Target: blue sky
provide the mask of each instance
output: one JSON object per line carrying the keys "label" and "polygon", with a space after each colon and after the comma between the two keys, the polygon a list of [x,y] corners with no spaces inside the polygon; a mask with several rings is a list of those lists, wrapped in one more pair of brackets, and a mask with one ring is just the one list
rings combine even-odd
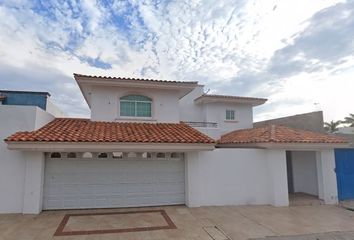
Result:
{"label": "blue sky", "polygon": [[323,0],[309,1],[278,0],[256,1],[229,0],[147,1],[128,0],[124,1],[103,0],[77,1],[42,1],[4,0],[0,4],[0,89],[49,91],[52,95],[52,100],[71,116],[89,117],[89,110],[72,76],[73,72],[87,74],[152,78],[174,80],[197,80],[213,93],[269,98],[269,103],[255,109],[256,120],[278,117],[322,109],[326,120],[341,119],[353,111],[354,93],[354,1]]}

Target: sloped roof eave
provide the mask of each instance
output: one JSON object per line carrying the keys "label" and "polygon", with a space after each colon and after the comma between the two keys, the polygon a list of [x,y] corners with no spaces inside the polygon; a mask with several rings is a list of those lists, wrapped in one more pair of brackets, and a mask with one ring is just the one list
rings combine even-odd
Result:
{"label": "sloped roof eave", "polygon": [[125,122],[99,122],[86,119],[62,118],[57,118],[39,129],[31,132],[18,132],[6,138],[4,142],[36,142],[41,143],[45,142],[52,143],[58,142],[63,143],[108,143],[112,144],[125,143],[159,144],[163,143],[170,144],[216,144],[213,139],[184,123],[147,123]]}
{"label": "sloped roof eave", "polygon": [[241,146],[250,145],[269,145],[276,146],[293,144],[302,145],[325,145],[332,146],[334,145],[345,146],[349,143],[344,139],[340,138],[327,134],[320,133],[297,129],[286,127],[284,126],[270,125],[268,126],[254,128],[238,130],[225,134],[217,141],[217,145],[243,145]]}
{"label": "sloped roof eave", "polygon": [[276,143],[265,142],[261,143],[225,143],[221,144],[219,143],[214,147],[217,148],[245,148],[266,149],[270,149],[291,150],[320,150],[331,149],[348,148],[350,144],[344,143]]}
{"label": "sloped roof eave", "polygon": [[168,143],[110,143],[102,142],[98,143],[92,142],[7,142],[7,148],[11,150],[30,151],[52,152],[55,151],[63,152],[68,151],[76,151],[80,152],[87,151],[93,152],[110,151],[151,151],[178,152],[201,151],[209,151],[214,150],[216,144],[212,143],[176,143],[172,144]]}

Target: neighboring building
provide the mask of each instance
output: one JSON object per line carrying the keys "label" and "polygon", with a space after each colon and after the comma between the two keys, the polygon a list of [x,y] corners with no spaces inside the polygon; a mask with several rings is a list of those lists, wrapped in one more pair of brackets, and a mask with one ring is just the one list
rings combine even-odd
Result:
{"label": "neighboring building", "polygon": [[339,129],[337,133],[344,134],[353,134],[354,136],[354,127],[343,127],[339,128]]}
{"label": "neighboring building", "polygon": [[294,128],[318,132],[325,132],[324,128],[323,113],[322,111],[315,111],[317,112],[313,112],[307,113],[294,115],[285,117],[256,122],[254,124],[255,127],[259,127],[269,125],[271,124],[282,125]]}
{"label": "neighboring building", "polygon": [[49,113],[50,113],[56,117],[64,117],[67,115],[62,111],[55,105],[51,102],[50,98],[50,94],[47,92],[22,91],[2,90],[0,90],[0,104],[3,105],[27,106],[36,106],[45,111]]}
{"label": "neighboring building", "polygon": [[[26,162],[25,169],[19,168],[11,174],[22,177],[22,181],[11,183],[11,187],[2,191],[8,199],[17,198],[17,203],[9,203],[0,198],[1,212],[39,213],[43,209],[101,208],[185,204],[190,207],[218,205],[270,204],[276,206],[289,206],[289,189],[288,185],[289,173],[297,191],[315,195],[328,204],[338,203],[335,172],[334,171],[334,148],[346,147],[346,142],[334,136],[321,133],[301,130],[276,125],[253,127],[253,107],[266,103],[266,99],[256,98],[205,94],[202,86],[195,82],[185,82],[93,76],[73,74],[91,110],[91,119],[57,118],[36,131],[19,131],[6,138],[7,147],[16,155],[19,162]],[[296,168],[288,170],[287,157],[290,153]],[[10,191],[17,188],[23,190],[24,194],[14,194]],[[303,164],[305,160],[312,163],[310,168]]]}
{"label": "neighboring building", "polygon": [[[62,113],[58,108],[49,101],[49,93],[43,92],[13,91],[0,90],[0,119],[0,138],[4,139],[11,134],[18,131],[31,131],[36,130],[51,121],[56,117],[61,117]],[[25,198],[33,194],[26,186],[31,183],[27,181],[29,171],[26,163],[31,155],[30,153],[8,150],[5,142],[0,142],[0,212],[22,212],[28,202],[24,202]],[[42,175],[38,172],[34,179]],[[40,171],[43,170],[39,168],[36,170]]]}

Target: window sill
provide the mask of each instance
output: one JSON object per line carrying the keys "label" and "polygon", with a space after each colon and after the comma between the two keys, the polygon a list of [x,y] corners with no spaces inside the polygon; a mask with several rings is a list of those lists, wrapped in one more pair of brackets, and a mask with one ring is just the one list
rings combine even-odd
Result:
{"label": "window sill", "polygon": [[229,123],[237,123],[240,121],[234,120],[224,120],[224,122]]}
{"label": "window sill", "polygon": [[150,117],[118,117],[120,118],[116,118],[115,121],[147,121],[156,122],[157,120]]}

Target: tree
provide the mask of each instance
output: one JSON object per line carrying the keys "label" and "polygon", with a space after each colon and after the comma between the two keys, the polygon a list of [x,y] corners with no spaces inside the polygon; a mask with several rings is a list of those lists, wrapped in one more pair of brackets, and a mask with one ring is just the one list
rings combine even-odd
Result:
{"label": "tree", "polygon": [[330,133],[333,133],[338,131],[340,129],[338,128],[339,126],[342,122],[343,121],[333,121],[333,120],[329,122],[325,122],[324,125],[326,131]]}
{"label": "tree", "polygon": [[349,116],[344,118],[346,120],[342,121],[342,123],[349,124],[349,127],[354,127],[354,114],[349,114]]}

